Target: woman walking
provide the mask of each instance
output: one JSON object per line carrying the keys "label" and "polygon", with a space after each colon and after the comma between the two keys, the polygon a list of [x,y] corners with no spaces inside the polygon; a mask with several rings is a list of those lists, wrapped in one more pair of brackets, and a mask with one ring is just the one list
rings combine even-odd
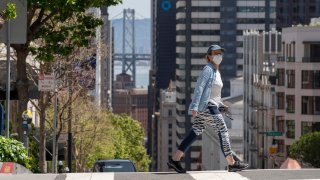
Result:
{"label": "woman walking", "polygon": [[181,165],[180,161],[184,153],[187,149],[196,139],[203,131],[207,127],[214,128],[217,133],[220,140],[220,146],[223,153],[226,159],[228,166],[228,171],[237,171],[246,169],[249,165],[239,161],[235,161],[232,154],[228,131],[226,124],[222,115],[218,108],[228,108],[221,102],[221,90],[223,86],[221,76],[219,70],[219,66],[222,61],[223,57],[224,49],[217,45],[212,45],[208,48],[206,58],[208,63],[203,69],[197,81],[192,101],[189,107],[189,113],[194,119],[193,125],[191,130],[181,143],[173,157],[169,161],[167,164],[170,168],[172,168],[179,173],[185,173],[186,171]]}

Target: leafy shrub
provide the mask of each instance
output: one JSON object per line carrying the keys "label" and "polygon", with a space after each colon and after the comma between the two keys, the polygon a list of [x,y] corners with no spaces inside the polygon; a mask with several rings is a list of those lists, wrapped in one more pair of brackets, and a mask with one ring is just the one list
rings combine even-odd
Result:
{"label": "leafy shrub", "polygon": [[11,138],[6,138],[2,136],[0,136],[0,162],[13,162],[18,163],[24,166],[29,169],[30,168],[30,164],[29,164],[31,159],[28,156],[27,150],[26,149],[21,142]]}

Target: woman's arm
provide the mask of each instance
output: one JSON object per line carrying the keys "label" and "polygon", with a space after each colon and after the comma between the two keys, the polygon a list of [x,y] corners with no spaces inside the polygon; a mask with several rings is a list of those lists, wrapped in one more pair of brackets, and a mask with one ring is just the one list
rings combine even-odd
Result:
{"label": "woman's arm", "polygon": [[197,82],[195,87],[194,94],[191,106],[192,111],[193,110],[198,111],[199,102],[205,87],[209,79],[210,75],[210,74],[212,70],[210,67],[205,67],[198,78]]}

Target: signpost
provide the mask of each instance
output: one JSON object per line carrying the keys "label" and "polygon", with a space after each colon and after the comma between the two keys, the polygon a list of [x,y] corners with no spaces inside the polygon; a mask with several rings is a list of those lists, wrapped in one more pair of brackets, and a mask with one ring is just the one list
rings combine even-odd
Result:
{"label": "signpost", "polygon": [[41,91],[54,91],[55,87],[55,79],[54,75],[39,75],[38,82],[38,90]]}
{"label": "signpost", "polygon": [[16,5],[17,17],[16,19],[10,20],[7,21],[2,29],[0,29],[0,40],[1,42],[5,42],[7,47],[7,74],[6,95],[6,137],[9,137],[9,130],[10,104],[10,55],[11,53],[10,48],[12,43],[17,44],[22,44],[26,43],[27,29],[27,1],[15,0],[1,0],[0,3],[0,11],[4,10],[2,8],[6,7],[6,3],[12,2]]}
{"label": "signpost", "polygon": [[39,91],[45,91],[54,92],[54,100],[55,98],[54,107],[54,114],[53,133],[53,142],[52,159],[52,173],[56,173],[56,137],[57,119],[57,115],[58,109],[57,111],[58,100],[56,87],[56,83],[55,76],[54,74],[49,75],[45,75],[41,74],[43,75],[39,75],[38,80],[38,87]]}

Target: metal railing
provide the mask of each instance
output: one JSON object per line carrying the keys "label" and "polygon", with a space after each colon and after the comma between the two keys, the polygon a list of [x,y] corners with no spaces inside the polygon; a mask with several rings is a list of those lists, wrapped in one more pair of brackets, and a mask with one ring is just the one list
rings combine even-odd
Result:
{"label": "metal railing", "polygon": [[320,57],[303,57],[302,60],[302,62],[309,63],[320,63]]}

